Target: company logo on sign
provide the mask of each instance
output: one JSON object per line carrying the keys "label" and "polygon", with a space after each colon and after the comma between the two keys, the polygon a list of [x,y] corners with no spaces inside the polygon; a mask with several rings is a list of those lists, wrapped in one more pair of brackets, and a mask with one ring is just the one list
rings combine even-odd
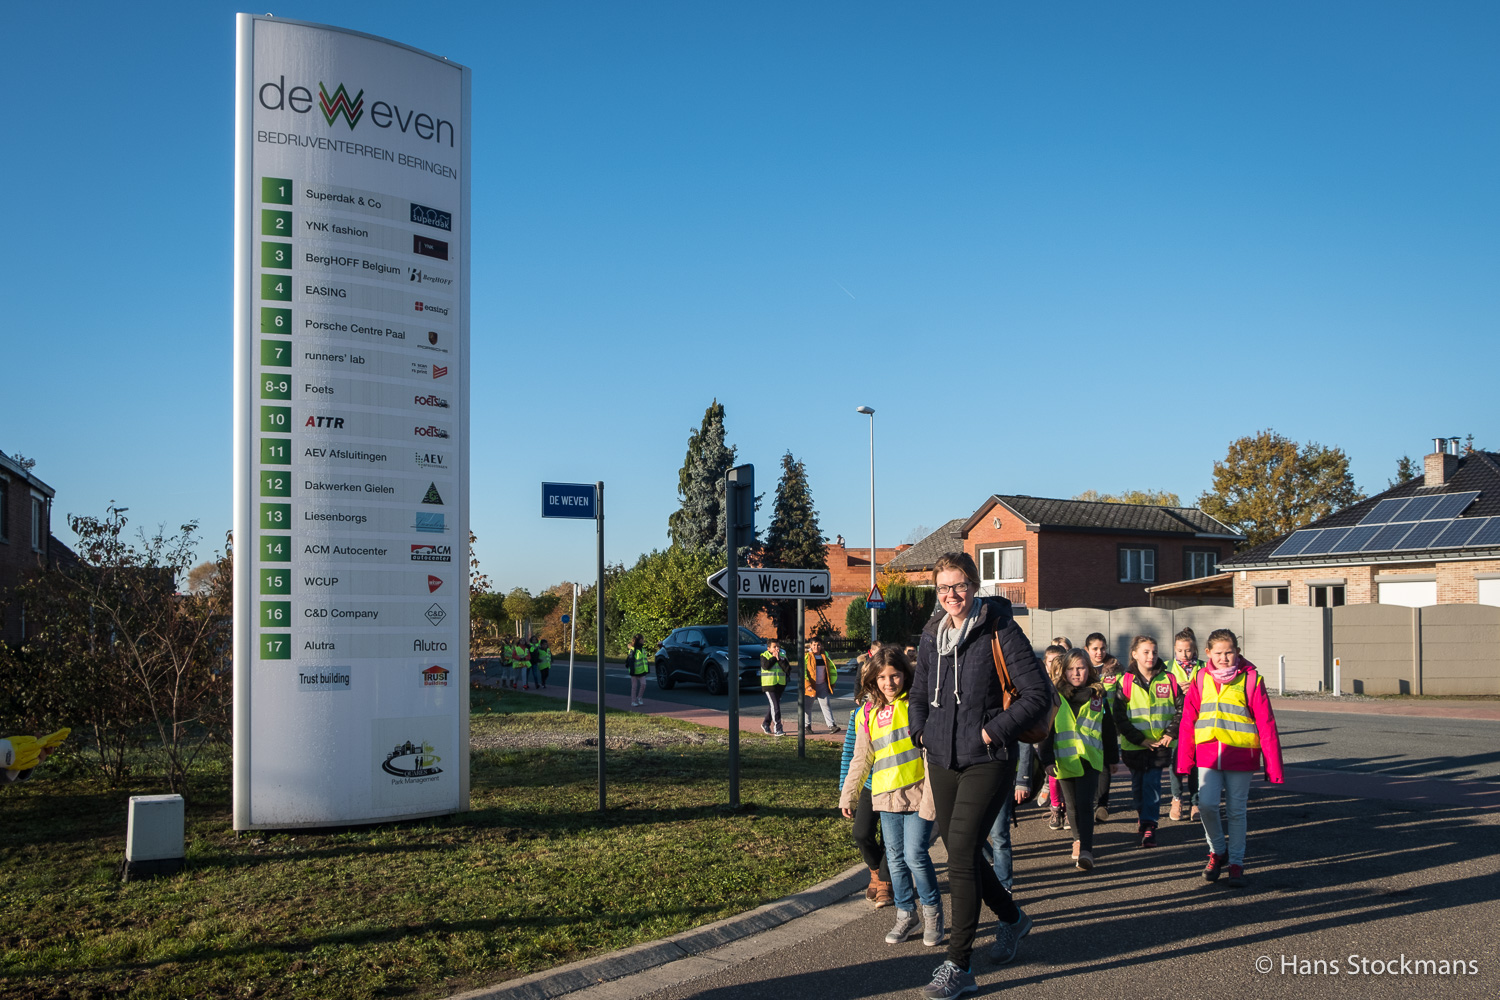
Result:
{"label": "company logo on sign", "polygon": [[430,483],[429,487],[421,501],[423,504],[443,505],[443,501],[435,486],[435,483]]}
{"label": "company logo on sign", "polygon": [[341,115],[345,118],[351,131],[363,114],[363,89],[351,100],[344,85],[340,82],[331,96],[324,85],[320,80],[319,86],[320,96],[320,107],[328,125],[332,126]]}
{"label": "company logo on sign", "polygon": [[429,593],[435,593],[443,584],[443,579],[429,574],[427,578],[427,584],[429,588]]}
{"label": "company logo on sign", "polygon": [[410,222],[416,223],[448,231],[452,230],[452,218],[450,213],[411,202],[410,209]]}
{"label": "company logo on sign", "polygon": [[308,416],[303,426],[330,429],[342,429],[344,425],[344,418],[340,417],[322,416]]}
{"label": "company logo on sign", "polygon": [[451,546],[445,545],[423,544],[410,544],[410,560],[422,562],[441,562],[446,563],[451,562]]}
{"label": "company logo on sign", "polygon": [[440,453],[431,453],[415,452],[415,460],[417,467],[427,469],[437,469],[446,470],[448,467],[446,463],[446,456]]}
{"label": "company logo on sign", "polygon": [[446,533],[445,515],[440,512],[416,512],[415,517],[414,529],[420,532],[437,533]]}
{"label": "company logo on sign", "polygon": [[381,770],[398,777],[417,777],[442,773],[442,769],[436,766],[442,759],[434,753],[434,747],[425,741],[419,744],[414,744],[409,740],[402,744],[396,745],[386,756]]}
{"label": "company logo on sign", "polygon": [[441,606],[434,604],[423,614],[434,627],[440,626],[443,620],[447,617],[447,613]]}
{"label": "company logo on sign", "polygon": [[420,395],[414,397],[414,404],[424,406],[440,408],[448,408],[450,404],[447,400],[432,394]]}
{"label": "company logo on sign", "polygon": [[437,331],[429,331],[428,335],[429,343],[435,346],[439,340]]}
{"label": "company logo on sign", "polygon": [[433,239],[417,234],[413,234],[413,253],[443,260],[449,260],[449,247],[446,241]]}
{"label": "company logo on sign", "polygon": [[414,434],[417,436],[446,439],[450,436],[447,430],[433,425],[429,425],[425,427],[414,427]]}
{"label": "company logo on sign", "polygon": [[441,665],[435,664],[427,667],[421,671],[423,687],[442,686],[448,686],[449,669]]}
{"label": "company logo on sign", "polygon": [[421,312],[430,312],[445,316],[449,315],[450,309],[447,307],[442,307],[425,303],[421,301],[414,302],[414,310]]}
{"label": "company logo on sign", "polygon": [[448,366],[444,366],[432,365],[432,377],[435,379],[441,378],[447,376],[449,370]]}

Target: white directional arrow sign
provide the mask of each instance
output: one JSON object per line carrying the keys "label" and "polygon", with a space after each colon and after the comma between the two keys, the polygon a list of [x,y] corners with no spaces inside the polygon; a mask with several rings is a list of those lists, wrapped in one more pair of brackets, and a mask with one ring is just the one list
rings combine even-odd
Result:
{"label": "white directional arrow sign", "polygon": [[[820,600],[828,598],[832,593],[829,570],[803,569],[758,568],[741,567],[738,571],[739,597],[755,599]],[[707,578],[707,584],[722,596],[729,597],[725,582],[728,570],[723,568]]]}

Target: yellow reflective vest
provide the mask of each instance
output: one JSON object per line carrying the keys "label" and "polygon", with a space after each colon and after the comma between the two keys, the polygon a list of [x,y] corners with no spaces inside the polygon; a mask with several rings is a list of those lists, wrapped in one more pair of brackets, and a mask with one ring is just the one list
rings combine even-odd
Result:
{"label": "yellow reflective vest", "polygon": [[1083,762],[1087,761],[1097,771],[1103,771],[1103,736],[1104,714],[1107,709],[1104,699],[1092,699],[1075,714],[1068,700],[1063,698],[1054,722],[1054,764],[1057,778],[1075,778],[1083,775]]}
{"label": "yellow reflective vest", "polygon": [[1181,688],[1185,690],[1193,683],[1205,663],[1198,659],[1188,664],[1183,664],[1174,659],[1167,666],[1168,671],[1176,678]]}
{"label": "yellow reflective vest", "polygon": [[908,723],[908,698],[903,694],[890,708],[889,718],[881,721],[884,711],[867,708],[864,719],[873,753],[871,776],[871,791],[874,796],[921,783],[924,779],[925,769],[921,751],[913,744]]}
{"label": "yellow reflective vest", "polygon": [[646,648],[643,646],[639,648],[633,647],[627,651],[626,661],[630,676],[641,676],[647,674],[650,668],[650,655]]}
{"label": "yellow reflective vest", "polygon": [[[1228,684],[1220,687],[1213,679],[1210,671],[1201,671],[1201,705],[1194,729],[1194,743],[1201,744],[1216,740],[1224,745],[1259,750],[1261,743],[1253,714],[1248,706],[1247,678],[1252,671],[1242,671]],[[1254,682],[1260,683],[1258,672]]]}
{"label": "yellow reflective vest", "polygon": [[783,685],[787,683],[786,661],[778,656],[774,656],[768,651],[764,651],[760,656],[760,678],[762,687],[769,687],[777,685]]}
{"label": "yellow reflective vest", "polygon": [[[804,659],[803,687],[807,695],[813,697],[816,693],[815,688],[816,666],[813,653],[806,653]],[[825,662],[825,666],[827,674],[827,684],[830,692],[834,686],[837,678],[837,669],[833,659],[825,653],[820,654]]]}
{"label": "yellow reflective vest", "polygon": [[[1133,672],[1122,676],[1119,697],[1125,700],[1127,716],[1133,726],[1151,741],[1158,740],[1171,729],[1177,713],[1177,702],[1180,691],[1169,672],[1164,670],[1157,672],[1151,680],[1144,684],[1138,683],[1139,679]],[[1121,747],[1128,750],[1143,750],[1147,747],[1134,744],[1123,732],[1118,733]]]}

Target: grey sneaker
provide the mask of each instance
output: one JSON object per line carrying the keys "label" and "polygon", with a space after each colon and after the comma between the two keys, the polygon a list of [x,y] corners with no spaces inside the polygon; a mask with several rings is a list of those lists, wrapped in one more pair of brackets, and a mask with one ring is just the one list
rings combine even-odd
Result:
{"label": "grey sneaker", "polygon": [[939,946],[945,936],[944,914],[941,902],[938,904],[933,906],[921,905],[921,912],[924,926],[923,935],[923,944],[929,947]]}
{"label": "grey sneaker", "polygon": [[932,981],[921,990],[921,996],[929,1000],[952,1000],[964,994],[977,992],[978,986],[974,976],[969,971],[961,969],[951,961],[946,961],[934,970]]}
{"label": "grey sneaker", "polygon": [[996,941],[988,953],[989,960],[998,965],[1005,965],[1014,960],[1020,941],[1031,929],[1032,919],[1018,907],[1019,919],[1014,923],[997,922]]}
{"label": "grey sneaker", "polygon": [[885,937],[886,944],[897,944],[904,941],[916,932],[918,924],[915,911],[897,909],[895,924]]}

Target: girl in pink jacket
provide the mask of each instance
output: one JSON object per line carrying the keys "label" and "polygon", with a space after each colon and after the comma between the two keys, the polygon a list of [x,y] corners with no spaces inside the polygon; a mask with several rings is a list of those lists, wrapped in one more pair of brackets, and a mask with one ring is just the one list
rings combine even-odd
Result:
{"label": "girl in pink jacket", "polygon": [[[1251,776],[1263,763],[1268,781],[1277,785],[1284,781],[1278,732],[1266,687],[1257,669],[1239,655],[1237,638],[1231,630],[1219,629],[1208,636],[1206,664],[1186,692],[1179,731],[1177,771],[1186,773],[1196,766],[1200,793],[1201,819],[1211,852],[1202,877],[1215,882],[1227,864],[1229,886],[1238,887],[1245,885],[1243,868],[1247,825],[1246,816]],[[1218,809],[1221,793],[1227,798],[1228,831],[1227,847]]]}

